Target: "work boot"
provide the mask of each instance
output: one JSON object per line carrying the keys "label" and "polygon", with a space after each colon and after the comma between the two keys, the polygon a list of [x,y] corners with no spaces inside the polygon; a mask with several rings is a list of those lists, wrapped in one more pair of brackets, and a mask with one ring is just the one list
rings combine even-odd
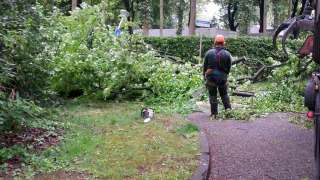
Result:
{"label": "work boot", "polygon": [[217,118],[217,114],[211,114],[209,119],[212,120],[216,120]]}
{"label": "work boot", "polygon": [[218,104],[217,97],[211,97],[210,99],[210,103],[211,115],[215,115],[218,114]]}

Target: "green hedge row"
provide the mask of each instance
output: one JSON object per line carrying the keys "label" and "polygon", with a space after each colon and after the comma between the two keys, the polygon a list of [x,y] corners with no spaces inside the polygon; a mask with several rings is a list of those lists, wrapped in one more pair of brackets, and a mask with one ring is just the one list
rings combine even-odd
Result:
{"label": "green hedge row", "polygon": [[[238,37],[236,38],[230,38],[226,39],[226,46],[233,56],[241,57],[244,56],[248,58],[264,62],[267,58],[271,57],[277,61],[285,61],[286,59],[282,51],[276,50],[272,47],[272,38],[250,37]],[[197,57],[199,57],[200,37],[185,37],[181,36],[179,37],[167,37],[163,38],[159,37],[146,37],[145,42],[153,46],[153,48],[162,53],[160,54],[165,54],[179,57],[186,61],[196,62]],[[205,52],[213,47],[212,38],[204,37],[202,43],[202,56],[204,56]],[[288,48],[294,49],[295,52],[299,44],[301,46],[301,42],[294,41],[288,41]]]}

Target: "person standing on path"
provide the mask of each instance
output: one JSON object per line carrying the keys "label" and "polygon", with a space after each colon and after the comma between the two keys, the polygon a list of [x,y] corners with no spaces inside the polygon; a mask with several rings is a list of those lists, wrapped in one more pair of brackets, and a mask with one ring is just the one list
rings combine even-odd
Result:
{"label": "person standing on path", "polygon": [[221,98],[225,109],[231,109],[230,99],[227,92],[228,88],[227,83],[228,75],[230,71],[231,67],[232,57],[230,53],[226,49],[224,46],[225,44],[225,39],[223,35],[217,35],[214,39],[214,45],[215,47],[207,51],[204,58],[203,73],[205,84],[208,90],[209,94],[209,98],[211,109],[211,118],[216,118],[218,113],[218,107],[217,92],[219,92]]}

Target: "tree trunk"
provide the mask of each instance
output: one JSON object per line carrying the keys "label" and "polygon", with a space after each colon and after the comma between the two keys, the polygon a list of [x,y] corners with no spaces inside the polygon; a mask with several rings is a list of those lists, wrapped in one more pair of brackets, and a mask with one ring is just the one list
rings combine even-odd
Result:
{"label": "tree trunk", "polygon": [[164,16],[163,12],[164,8],[163,5],[164,7],[163,3],[164,5],[163,0],[160,0],[160,7],[159,5],[160,9],[160,35],[162,38],[163,34],[163,25],[164,21],[163,23],[164,19]]}
{"label": "tree trunk", "polygon": [[268,4],[267,0],[260,0],[260,5],[259,3],[260,11],[260,24],[259,33],[266,33],[267,23],[267,10],[268,12],[267,4]]}
{"label": "tree trunk", "polygon": [[145,19],[144,18],[143,29],[143,33],[145,36],[149,36],[149,21]]}
{"label": "tree trunk", "polygon": [[44,4],[45,9],[51,12],[53,11],[54,4],[54,0],[45,0],[43,6]]}
{"label": "tree trunk", "polygon": [[179,0],[179,3],[177,11],[178,21],[178,25],[176,34],[179,35],[181,35],[183,30],[183,15],[184,9],[185,3],[184,5],[184,0]]}
{"label": "tree trunk", "polygon": [[[133,22],[134,20],[135,15],[134,6],[134,0],[131,0],[130,12],[129,10],[130,14],[131,17],[129,17],[129,21]],[[133,34],[133,27],[131,26],[127,27],[129,28],[129,33],[132,34]]]}
{"label": "tree trunk", "polygon": [[292,0],[292,9],[291,18],[295,17],[298,9],[298,6],[299,0]]}
{"label": "tree trunk", "polygon": [[[128,21],[130,22],[131,21],[134,19],[134,10],[133,6],[134,2],[133,0],[122,0],[123,4],[124,4],[125,8],[129,13]],[[129,26],[129,34],[133,34],[133,31],[132,26]]]}
{"label": "tree trunk", "polygon": [[268,0],[263,0],[264,2],[264,6],[263,10],[264,8],[263,15],[263,33],[267,33],[267,21],[268,17],[267,19],[268,15]]}
{"label": "tree trunk", "polygon": [[259,13],[260,11],[259,24],[259,33],[263,33],[264,31],[264,15],[265,7],[264,3],[265,5],[265,0],[260,0],[259,3],[259,11],[260,9]]}
{"label": "tree trunk", "polygon": [[195,35],[195,29],[196,13],[196,0],[190,0],[190,15],[189,30],[189,35]]}
{"label": "tree trunk", "polygon": [[237,29],[239,25],[239,24],[235,22],[235,17],[238,10],[238,3],[236,2],[232,3],[231,1],[230,3],[229,1],[227,10],[228,14],[228,21],[229,27],[231,31],[237,31]]}
{"label": "tree trunk", "polygon": [[302,5],[300,10],[299,15],[302,15],[306,5],[307,0],[303,0],[301,1],[301,5]]}
{"label": "tree trunk", "polygon": [[78,3],[77,0],[72,0],[72,4],[71,8],[72,6],[72,11],[76,9]]}
{"label": "tree trunk", "polygon": [[272,3],[272,9],[274,17],[273,22],[273,27],[276,28],[280,25],[281,19],[280,14],[277,7],[277,0],[273,0]]}
{"label": "tree trunk", "polygon": [[288,10],[288,17],[291,18],[292,6],[292,0],[288,0],[289,7]]}
{"label": "tree trunk", "polygon": [[143,3],[142,12],[143,10],[142,14],[143,12],[143,34],[146,36],[150,35],[149,34],[150,17],[151,16],[150,11],[151,5],[149,0],[144,0]]}

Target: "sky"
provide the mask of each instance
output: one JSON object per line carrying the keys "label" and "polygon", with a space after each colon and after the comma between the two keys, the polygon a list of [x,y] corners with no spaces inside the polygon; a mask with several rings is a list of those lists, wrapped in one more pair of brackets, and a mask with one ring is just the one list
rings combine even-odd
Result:
{"label": "sky", "polygon": [[197,19],[206,20],[210,21],[211,19],[212,21],[212,17],[215,16],[218,18],[219,18],[219,13],[220,7],[214,3],[213,2],[209,2],[211,3],[208,3],[205,7],[200,10],[202,11],[198,11],[197,15]]}

